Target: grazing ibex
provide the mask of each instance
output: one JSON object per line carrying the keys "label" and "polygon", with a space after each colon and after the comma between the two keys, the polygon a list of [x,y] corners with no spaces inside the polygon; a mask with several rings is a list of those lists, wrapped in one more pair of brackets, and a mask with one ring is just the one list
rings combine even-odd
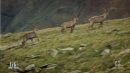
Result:
{"label": "grazing ibex", "polygon": [[94,23],[100,23],[99,29],[102,25],[102,29],[103,27],[103,22],[105,19],[107,15],[109,15],[108,11],[107,10],[103,8],[105,12],[104,13],[103,15],[91,17],[89,20],[90,22],[90,26],[89,24],[88,31],[91,26],[93,30],[94,28],[93,27]]}
{"label": "grazing ibex", "polygon": [[71,33],[72,33],[74,29],[76,21],[79,20],[75,14],[74,16],[76,17],[72,20],[74,21],[65,22],[60,26],[62,27],[61,32],[63,33],[65,28],[71,28],[70,34]]}
{"label": "grazing ibex", "polygon": [[37,27],[33,25],[34,29],[33,28],[33,32],[27,33],[21,37],[23,37],[23,40],[22,45],[24,46],[26,41],[30,39],[31,39],[31,40],[33,44],[33,38],[37,38],[38,40],[39,41],[38,37],[36,35],[36,31],[39,29],[35,28]]}

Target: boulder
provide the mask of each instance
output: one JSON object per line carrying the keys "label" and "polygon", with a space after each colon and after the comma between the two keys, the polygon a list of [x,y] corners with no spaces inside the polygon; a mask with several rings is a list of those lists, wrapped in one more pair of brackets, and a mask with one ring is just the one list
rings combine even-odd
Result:
{"label": "boulder", "polygon": [[56,57],[56,56],[58,52],[58,51],[54,49],[52,49],[48,50],[48,52],[49,54],[50,52],[52,57]]}
{"label": "boulder", "polygon": [[5,35],[4,37],[6,38],[12,35],[11,34],[10,32],[6,34]]}
{"label": "boulder", "polygon": [[109,34],[115,31],[119,31],[119,29],[109,29],[111,30],[107,30],[106,33]]}
{"label": "boulder", "polygon": [[122,36],[126,34],[130,34],[130,31],[121,31],[116,34]]}
{"label": "boulder", "polygon": [[74,48],[68,47],[69,48],[61,49],[62,50],[74,50]]}
{"label": "boulder", "polygon": [[85,73],[90,73],[88,72],[82,72]]}
{"label": "boulder", "polygon": [[80,44],[81,47],[86,47],[88,45],[86,44]]}
{"label": "boulder", "polygon": [[126,49],[122,51],[118,54],[115,56],[118,56],[122,54],[124,54],[130,52],[130,49]]}
{"label": "boulder", "polygon": [[111,52],[110,51],[109,49],[106,49],[100,54],[104,56],[105,55]]}
{"label": "boulder", "polygon": [[17,69],[16,68],[16,72],[24,73],[23,72],[25,71],[21,68]]}
{"label": "boulder", "polygon": [[76,71],[68,72],[69,73],[78,73],[82,71],[79,70],[74,70]]}
{"label": "boulder", "polygon": [[78,60],[81,56],[81,54],[77,54],[79,55],[76,55],[75,60]]}
{"label": "boulder", "polygon": [[27,58],[37,58],[41,56],[39,55],[30,55],[32,56],[27,56]]}
{"label": "boulder", "polygon": [[49,64],[42,65],[40,68],[51,69],[53,69],[58,65],[56,64],[49,63]]}
{"label": "boulder", "polygon": [[6,50],[12,46],[2,46],[1,45],[0,50]]}
{"label": "boulder", "polygon": [[15,46],[17,46],[22,45],[21,41],[19,41],[17,42],[12,44],[8,46],[1,46],[0,49],[2,50],[6,50]]}
{"label": "boulder", "polygon": [[43,65],[39,68],[46,68],[51,64],[44,64],[46,65]]}
{"label": "boulder", "polygon": [[74,30],[74,33],[78,32],[78,30]]}
{"label": "boulder", "polygon": [[114,68],[110,68],[113,69],[123,69],[123,67],[112,67]]}
{"label": "boulder", "polygon": [[46,41],[50,41],[51,39],[52,38],[48,38],[47,40],[46,38]]}
{"label": "boulder", "polygon": [[46,69],[53,69],[58,65],[56,64],[52,64],[48,65]]}
{"label": "boulder", "polygon": [[84,47],[80,47],[79,50],[82,50],[83,48]]}
{"label": "boulder", "polygon": [[29,65],[25,68],[25,71],[30,71],[35,69],[35,65],[33,64]]}
{"label": "boulder", "polygon": [[109,45],[112,47],[120,45],[120,42],[117,41],[112,43]]}

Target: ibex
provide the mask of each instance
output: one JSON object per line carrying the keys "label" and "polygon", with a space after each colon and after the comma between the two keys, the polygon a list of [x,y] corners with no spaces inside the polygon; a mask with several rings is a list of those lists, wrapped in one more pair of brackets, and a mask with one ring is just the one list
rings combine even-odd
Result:
{"label": "ibex", "polygon": [[102,29],[103,27],[103,23],[107,15],[109,15],[108,11],[107,10],[103,8],[105,12],[104,13],[103,15],[91,17],[89,20],[90,22],[90,26],[89,24],[88,31],[91,26],[93,30],[94,28],[93,27],[94,23],[100,23],[99,29],[102,25]]}
{"label": "ibex", "polygon": [[38,37],[36,35],[36,31],[39,29],[35,28],[37,27],[33,25],[34,29],[33,28],[33,32],[27,33],[26,34],[22,36],[23,40],[22,45],[24,46],[26,41],[30,39],[31,39],[31,40],[33,44],[33,38],[37,38],[38,40],[39,41]]}
{"label": "ibex", "polygon": [[62,27],[61,32],[63,33],[65,28],[71,28],[70,34],[71,33],[72,33],[74,29],[76,21],[79,20],[75,14],[74,16],[76,17],[72,20],[74,21],[65,22],[60,26]]}

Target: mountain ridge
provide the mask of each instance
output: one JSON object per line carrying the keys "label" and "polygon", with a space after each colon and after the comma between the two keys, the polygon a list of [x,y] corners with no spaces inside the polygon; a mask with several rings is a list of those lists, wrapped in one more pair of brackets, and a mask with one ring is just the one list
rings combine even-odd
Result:
{"label": "mountain ridge", "polygon": [[80,20],[76,23],[79,24],[83,24],[87,22],[89,18],[96,15],[100,15],[104,12],[102,8],[110,9],[109,10],[110,15],[106,18],[108,19],[112,19],[125,18],[130,16],[130,1],[128,0],[97,0],[67,0],[63,1],[59,0],[22,0],[12,0],[10,1],[6,0],[2,0],[1,3],[1,7],[2,7],[1,11],[1,15],[2,19],[1,21],[2,33],[7,33],[9,32],[14,33],[23,31],[27,31],[31,30],[31,25],[35,24],[38,28],[43,29],[52,27],[56,27],[60,26],[63,22],[72,20],[73,18],[73,14],[76,14],[79,18]]}

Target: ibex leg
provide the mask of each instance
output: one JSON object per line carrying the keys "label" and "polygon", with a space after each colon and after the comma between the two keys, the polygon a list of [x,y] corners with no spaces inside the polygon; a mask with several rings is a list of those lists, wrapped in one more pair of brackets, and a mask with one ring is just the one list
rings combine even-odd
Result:
{"label": "ibex leg", "polygon": [[23,41],[22,44],[22,46],[24,46],[26,41]]}
{"label": "ibex leg", "polygon": [[39,39],[36,35],[36,37],[39,42]]}
{"label": "ibex leg", "polygon": [[33,37],[31,40],[31,41],[33,45]]}
{"label": "ibex leg", "polygon": [[72,33],[73,29],[73,27],[71,27],[71,29],[70,33]]}
{"label": "ibex leg", "polygon": [[71,28],[71,33],[72,33],[75,27],[75,26],[74,24]]}
{"label": "ibex leg", "polygon": [[103,29],[103,22],[100,22],[100,24],[99,28],[102,27]]}
{"label": "ibex leg", "polygon": [[64,29],[61,29],[62,34],[64,31]]}
{"label": "ibex leg", "polygon": [[90,22],[90,26],[88,27],[88,31],[91,26],[93,30],[94,29],[93,26],[95,24]]}

